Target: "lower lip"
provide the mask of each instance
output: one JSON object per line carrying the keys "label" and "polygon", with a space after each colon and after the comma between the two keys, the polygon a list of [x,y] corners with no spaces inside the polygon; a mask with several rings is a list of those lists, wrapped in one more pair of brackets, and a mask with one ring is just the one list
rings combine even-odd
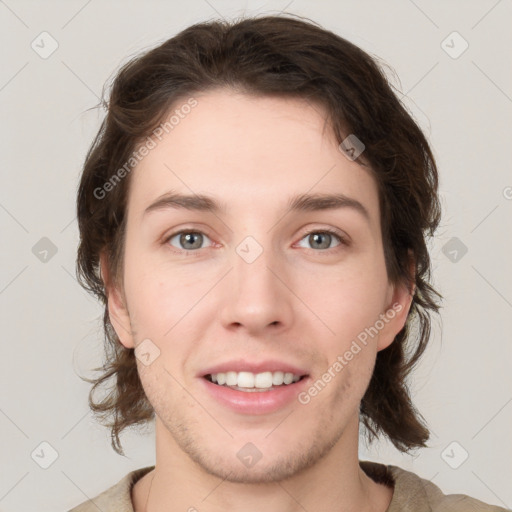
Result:
{"label": "lower lip", "polygon": [[295,401],[299,393],[307,384],[309,377],[305,377],[294,383],[286,385],[267,391],[262,391],[248,392],[240,391],[224,386],[218,385],[202,377],[201,380],[208,393],[221,404],[239,413],[255,415],[272,413],[281,409]]}

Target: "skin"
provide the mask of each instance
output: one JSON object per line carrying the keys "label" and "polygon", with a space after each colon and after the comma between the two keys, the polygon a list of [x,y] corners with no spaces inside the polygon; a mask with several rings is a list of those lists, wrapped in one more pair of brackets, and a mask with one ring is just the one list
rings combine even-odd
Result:
{"label": "skin", "polygon": [[[369,172],[342,155],[331,131],[323,129],[327,113],[301,100],[250,96],[222,89],[195,96],[199,103],[136,167],[131,174],[123,280],[119,287],[108,284],[110,318],[123,346],[134,349],[147,337],[160,349],[160,356],[147,366],[136,360],[143,388],[156,413],[156,468],[135,484],[132,493],[135,511],[188,510],[193,507],[202,512],[233,510],[278,512],[315,511],[386,511],[392,498],[392,489],[371,480],[358,466],[359,405],[369,383],[378,351],[390,345],[405,323],[412,297],[408,289],[389,283],[383,253],[377,185]],[[342,355],[361,332],[397,303],[403,307],[306,406],[296,401],[273,414],[255,415],[235,413],[208,397],[196,375],[202,368],[237,357],[253,360],[276,358],[307,369],[314,382]],[[370,213],[369,221],[351,208],[287,214],[286,202],[291,195],[306,193],[342,193],[360,201]],[[168,191],[212,195],[227,205],[225,215],[171,208],[142,216],[145,208],[159,196]],[[264,250],[250,265],[236,253],[236,247],[248,236],[253,236]],[[247,469],[236,456],[238,450],[251,441],[264,456],[253,466]],[[317,242],[306,234],[311,228],[320,233],[327,228],[339,229],[351,242],[342,246],[336,237]],[[166,237],[184,228],[199,231],[198,247],[177,236],[166,242]],[[102,257],[102,274],[109,283],[106,265]]]}

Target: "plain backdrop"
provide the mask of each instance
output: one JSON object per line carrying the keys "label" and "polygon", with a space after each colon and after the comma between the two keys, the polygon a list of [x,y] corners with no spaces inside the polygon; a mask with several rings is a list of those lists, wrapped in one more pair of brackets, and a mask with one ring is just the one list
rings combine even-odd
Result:
{"label": "plain backdrop", "polygon": [[64,511],[116,484],[129,471],[155,463],[154,433],[126,432],[122,438],[127,457],[119,457],[110,446],[109,431],[94,420],[86,402],[90,386],[77,375],[93,376],[92,369],[102,362],[101,308],[78,285],[74,273],[78,233],[75,212],[76,189],[83,159],[103,117],[103,110],[89,110],[99,102],[103,85],[112,78],[120,65],[142,50],[153,47],[197,21],[285,11],[304,16],[341,35],[392,66],[400,81],[393,79],[405,103],[431,140],[440,170],[444,219],[431,248],[435,284],[446,299],[429,348],[410,382],[414,402],[433,430],[429,448],[404,456],[384,440],[369,447],[361,444],[360,458],[398,465],[431,480],[446,493],[463,493],[503,507],[512,508],[512,371],[511,315],[512,307],[511,235],[512,191],[510,124],[512,118],[511,1],[455,1],[245,1],[208,0],[170,1],[46,1],[0,0],[0,34],[2,49],[0,83],[1,152],[0,223],[1,227],[0,276],[1,347],[0,368],[0,511]]}

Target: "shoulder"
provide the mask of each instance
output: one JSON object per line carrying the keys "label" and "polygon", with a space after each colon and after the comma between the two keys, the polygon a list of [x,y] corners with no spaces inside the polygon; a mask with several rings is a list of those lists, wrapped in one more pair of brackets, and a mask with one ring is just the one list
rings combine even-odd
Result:
{"label": "shoulder", "polygon": [[495,505],[491,505],[464,494],[444,494],[441,489],[430,481],[421,477],[414,473],[393,465],[386,465],[368,461],[359,461],[362,468],[371,478],[374,473],[380,481],[394,487],[393,497],[387,512],[506,512],[510,510]]}
{"label": "shoulder", "polygon": [[131,490],[134,484],[147,473],[152,470],[154,466],[147,467],[138,469],[129,473],[117,483],[93,498],[83,502],[67,512],[96,512],[100,510],[103,512],[133,512],[133,507],[131,497]]}

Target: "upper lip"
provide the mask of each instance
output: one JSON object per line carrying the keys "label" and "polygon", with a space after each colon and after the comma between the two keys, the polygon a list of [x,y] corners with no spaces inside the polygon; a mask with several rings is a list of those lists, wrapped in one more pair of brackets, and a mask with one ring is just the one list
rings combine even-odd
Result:
{"label": "upper lip", "polygon": [[268,371],[272,372],[281,371],[291,373],[301,376],[308,375],[308,372],[304,369],[286,362],[275,360],[267,360],[259,362],[249,361],[242,359],[236,359],[217,364],[200,371],[197,377],[202,377],[213,374],[221,373],[225,373],[229,371],[242,372],[244,371],[256,374]]}

